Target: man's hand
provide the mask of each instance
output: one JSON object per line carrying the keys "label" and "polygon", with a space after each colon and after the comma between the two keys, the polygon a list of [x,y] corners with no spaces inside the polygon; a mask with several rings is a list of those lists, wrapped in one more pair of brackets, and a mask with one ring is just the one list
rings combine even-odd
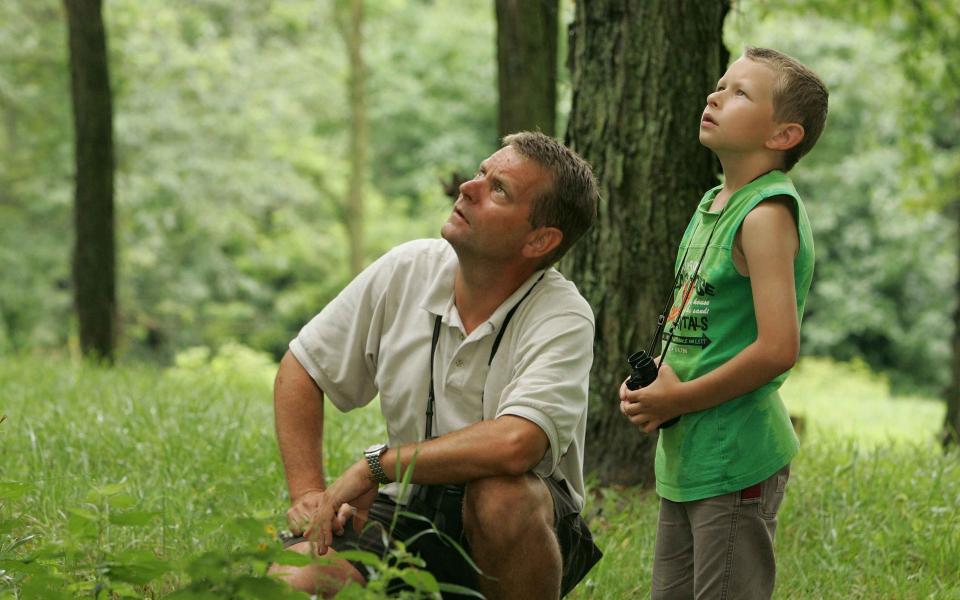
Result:
{"label": "man's hand", "polygon": [[354,529],[359,532],[367,519],[369,511],[377,495],[378,485],[371,475],[365,459],[353,465],[325,491],[315,490],[309,491],[296,500],[287,514],[290,528],[293,533],[301,533],[310,540],[316,542],[316,551],[319,556],[325,554],[332,543],[334,535],[342,535],[347,521],[352,516]]}
{"label": "man's hand", "polygon": [[[287,520],[290,531],[297,535],[303,535],[304,531],[309,527],[314,515],[321,505],[325,502],[323,490],[314,489],[307,491],[293,502],[292,506],[287,512]],[[334,534],[342,535],[347,521],[358,514],[357,509],[345,503],[339,507],[334,525]]]}
{"label": "man's hand", "polygon": [[621,385],[619,393],[621,413],[637,426],[647,433],[653,432],[663,423],[683,413],[680,401],[683,391],[683,384],[668,365],[662,365],[660,369],[656,380],[648,386],[635,390],[629,390],[626,386],[626,380]]}

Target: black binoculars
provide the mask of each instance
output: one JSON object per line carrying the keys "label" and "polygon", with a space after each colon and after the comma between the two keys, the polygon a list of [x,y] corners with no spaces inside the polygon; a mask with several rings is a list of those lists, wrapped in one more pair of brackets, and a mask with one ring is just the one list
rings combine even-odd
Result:
{"label": "black binoculars", "polygon": [[[632,371],[626,382],[627,389],[635,390],[648,385],[657,379],[658,371],[658,366],[645,350],[641,350],[630,355],[627,360],[632,369]],[[660,424],[659,429],[667,428],[675,424],[679,420],[679,416]]]}

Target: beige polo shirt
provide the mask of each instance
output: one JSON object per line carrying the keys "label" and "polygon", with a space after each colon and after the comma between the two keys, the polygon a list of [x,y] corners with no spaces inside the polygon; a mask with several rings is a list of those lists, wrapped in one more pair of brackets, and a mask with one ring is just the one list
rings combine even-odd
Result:
{"label": "beige polo shirt", "polygon": [[[466,335],[454,301],[454,283],[457,255],[444,239],[414,241],[396,247],[367,268],[302,329],[289,348],[336,407],[345,412],[368,404],[378,393],[391,447],[423,440],[429,384],[430,348],[436,314],[441,316],[441,329],[433,368],[436,398],[433,433],[436,437],[482,420],[512,414],[537,424],[546,433],[550,448],[534,472],[566,481],[578,506],[583,508],[583,457],[589,372],[592,363],[594,327],[592,310],[573,284],[552,268],[535,273],[482,324]],[[488,362],[493,342],[508,312],[536,282],[530,294],[520,305],[507,328],[490,368]],[[382,490],[395,497],[399,487],[392,483]]]}

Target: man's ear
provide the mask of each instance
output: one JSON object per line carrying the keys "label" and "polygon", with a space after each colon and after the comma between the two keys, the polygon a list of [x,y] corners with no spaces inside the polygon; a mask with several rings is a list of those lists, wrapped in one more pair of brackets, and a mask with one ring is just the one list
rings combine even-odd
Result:
{"label": "man's ear", "polygon": [[797,145],[803,140],[805,133],[803,126],[797,123],[785,123],[780,126],[777,131],[766,143],[767,149],[785,151]]}
{"label": "man's ear", "polygon": [[528,235],[527,240],[523,247],[523,255],[528,258],[541,258],[549,254],[559,246],[563,238],[563,234],[560,229],[553,227],[541,227],[531,231]]}

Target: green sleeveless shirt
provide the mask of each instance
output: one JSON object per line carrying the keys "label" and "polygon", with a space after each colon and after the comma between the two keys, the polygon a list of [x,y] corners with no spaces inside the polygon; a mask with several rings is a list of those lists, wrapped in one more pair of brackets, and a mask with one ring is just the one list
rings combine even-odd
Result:
{"label": "green sleeveless shirt", "polygon": [[[683,382],[695,379],[721,366],[757,339],[757,326],[750,279],[738,273],[731,258],[735,236],[747,214],[766,198],[785,195],[794,199],[800,246],[794,262],[798,323],[801,317],[813,274],[814,251],[811,227],[801,200],[789,177],[781,171],[770,171],[733,193],[723,211],[709,212],[711,204],[722,185],[706,192],[682,239],[676,267],[682,273],[665,329],[664,344],[675,322],[676,328],[665,359]],[[732,493],[764,480],[788,463],[800,447],[778,389],[789,373],[784,373],[755,391],[703,411],[683,415],[674,426],[660,431],[655,464],[658,494],[677,503]],[[691,281],[712,228],[716,227],[695,281]],[[684,293],[689,295],[683,311],[679,312]]]}

